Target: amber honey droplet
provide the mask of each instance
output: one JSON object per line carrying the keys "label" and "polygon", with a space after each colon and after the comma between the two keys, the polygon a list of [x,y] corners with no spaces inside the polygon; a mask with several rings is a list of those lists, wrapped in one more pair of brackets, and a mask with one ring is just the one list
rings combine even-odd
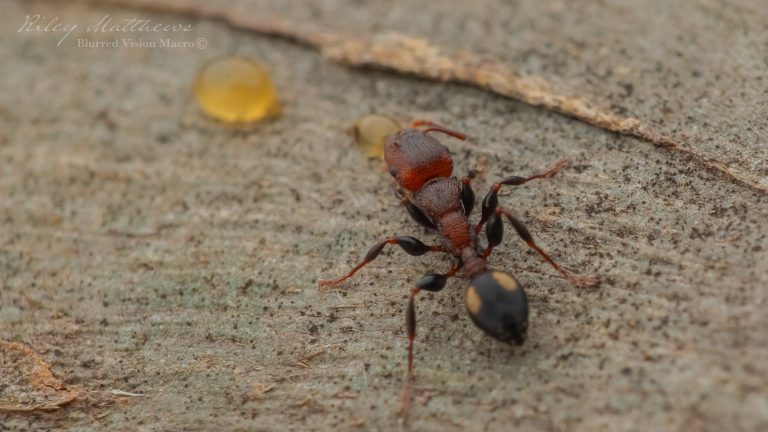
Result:
{"label": "amber honey droplet", "polygon": [[199,72],[195,80],[194,89],[195,96],[200,107],[206,114],[218,120],[234,123],[248,123],[280,115],[281,108],[276,91],[266,70],[259,64],[247,58],[238,56],[233,56],[213,60],[205,64]]}
{"label": "amber honey droplet", "polygon": [[383,159],[384,155],[384,150],[385,138],[389,135],[401,129],[401,127],[397,121],[387,116],[379,114],[371,114],[360,118],[355,124],[352,130],[356,142],[362,151],[368,156]]}

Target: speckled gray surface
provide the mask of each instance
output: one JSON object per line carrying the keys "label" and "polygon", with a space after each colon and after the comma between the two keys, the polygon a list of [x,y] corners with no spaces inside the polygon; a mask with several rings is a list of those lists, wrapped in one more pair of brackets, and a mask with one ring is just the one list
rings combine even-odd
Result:
{"label": "speckled gray surface", "polygon": [[607,0],[581,2],[522,0],[484,0],[479,2],[422,0],[403,2],[341,0],[306,3],[302,1],[230,0],[228,4],[232,9],[269,11],[295,19],[319,23],[352,34],[397,32],[425,38],[440,46],[483,54],[513,66],[519,73],[537,75],[552,83],[566,94],[584,96],[620,115],[636,117],[685,146],[698,149],[706,160],[721,163],[731,172],[764,189],[768,186],[768,94],[766,46],[768,42],[768,9],[761,0],[730,2],[707,0],[669,2],[662,0],[643,1]]}
{"label": "speckled gray surface", "polygon": [[[473,136],[469,143],[447,140],[461,173],[485,159],[486,178],[478,183],[481,192],[499,175],[532,173],[567,155],[574,165],[555,178],[502,194],[502,202],[523,216],[539,241],[560,260],[603,277],[599,290],[575,290],[510,234],[490,262],[517,275],[527,288],[531,304],[530,340],[521,348],[504,347],[473,327],[463,308],[464,279],[454,279],[442,293],[422,295],[418,304],[419,336],[416,348],[417,396],[410,416],[413,430],[764,430],[768,425],[768,358],[766,196],[704,169],[682,155],[466,87],[443,85],[372,71],[356,71],[330,64],[313,52],[282,41],[237,32],[219,24],[129,10],[46,3],[7,2],[1,18],[0,70],[0,208],[0,339],[24,342],[42,354],[58,377],[88,391],[82,399],[52,414],[0,415],[2,429],[143,430],[394,430],[406,360],[403,315],[408,286],[424,272],[448,268],[444,257],[412,258],[401,252],[386,253],[339,292],[318,292],[315,281],[344,272],[378,239],[395,233],[433,240],[398,207],[383,169],[354,151],[344,131],[357,116],[373,111],[440,121]],[[198,65],[225,52],[259,57],[271,70],[286,107],[283,118],[249,130],[231,130],[201,117],[188,90]],[[593,9],[538,15],[519,5],[519,28],[486,26],[489,52],[517,56],[528,46],[528,72],[556,72],[577,84],[588,82],[600,49],[583,45],[585,56],[565,57],[562,51],[605,26],[642,25],[587,17]],[[727,95],[745,91],[744,100],[761,101],[760,77],[746,76],[741,82],[707,81],[725,66],[711,57],[728,41],[680,24],[680,51],[699,35],[715,48],[701,51],[700,77],[690,80],[674,55],[674,39],[649,62],[630,54],[625,60],[638,101],[624,100],[624,108],[654,115],[674,98],[656,90],[678,87],[686,99],[703,92]],[[15,32],[29,13],[43,13],[88,26],[106,15],[193,23],[193,38],[206,37],[207,49],[81,49],[71,39],[57,48],[55,34]],[[446,36],[466,14],[412,6],[414,24],[387,18],[387,8],[359,5],[349,16],[378,16],[367,28],[408,30],[448,45],[461,42]],[[695,132],[706,139],[761,127],[760,107],[732,110],[714,105]],[[759,19],[731,5],[711,17],[713,28]],[[574,35],[550,47],[536,43],[535,33],[554,39],[552,16],[572,17],[557,28]],[[653,15],[659,19],[694,24],[707,2],[678,18],[672,10]],[[754,166],[759,141],[749,141],[744,154],[733,154],[738,166]],[[752,71],[766,67],[736,48],[726,52]],[[281,6],[320,20],[324,6]],[[614,74],[584,89],[614,93]],[[631,46],[653,43],[627,37],[611,39],[611,46]],[[672,104],[666,128],[690,109]],[[660,61],[667,73],[652,77],[641,72]],[[741,46],[759,44],[764,34],[747,33]],[[361,22],[335,16],[335,25],[364,26]],[[141,398],[115,396],[112,388],[146,395]],[[604,5],[603,9],[620,15],[631,7]],[[504,41],[517,45],[518,51],[503,51]]]}

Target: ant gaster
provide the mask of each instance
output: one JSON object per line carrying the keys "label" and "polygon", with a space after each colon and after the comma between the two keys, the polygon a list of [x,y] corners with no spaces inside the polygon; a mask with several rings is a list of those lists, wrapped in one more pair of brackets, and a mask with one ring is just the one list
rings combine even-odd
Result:
{"label": "ant gaster", "polygon": [[[558,272],[576,286],[590,286],[597,282],[596,277],[575,275],[555,262],[533,239],[523,222],[498,204],[498,192],[504,186],[518,186],[533,180],[552,177],[565,166],[567,160],[561,160],[547,171],[526,177],[511,176],[494,183],[483,200],[480,221],[473,227],[468,219],[475,205],[475,195],[470,184],[477,173],[473,170],[463,179],[452,177],[453,161],[448,148],[428,133],[439,132],[461,140],[466,140],[465,134],[425,121],[414,121],[410,128],[401,130],[387,137],[385,145],[385,158],[389,172],[397,182],[402,204],[417,223],[438,233],[442,241],[439,245],[430,246],[413,237],[399,236],[385,239],[372,247],[361,262],[343,276],[332,280],[320,280],[320,286],[335,286],[342,283],[378,256],[386,245],[397,245],[410,255],[419,256],[431,252],[447,252],[457,259],[446,273],[428,273],[419,280],[411,290],[406,312],[408,339],[408,371],[406,389],[403,398],[402,414],[406,414],[411,397],[413,378],[413,344],[416,332],[415,297],[421,290],[436,292],[443,289],[447,280],[461,269],[471,281],[466,291],[466,307],[473,322],[489,335],[501,341],[523,344],[528,326],[528,302],[522,286],[513,276],[501,271],[489,269],[486,260],[494,248],[502,242],[504,216],[520,237]],[[484,225],[488,244],[483,250],[478,241],[478,236]]]}

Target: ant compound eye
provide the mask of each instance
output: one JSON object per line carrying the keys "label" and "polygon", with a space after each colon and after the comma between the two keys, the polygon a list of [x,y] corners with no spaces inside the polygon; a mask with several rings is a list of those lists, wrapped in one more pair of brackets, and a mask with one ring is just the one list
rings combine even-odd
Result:
{"label": "ant compound eye", "polygon": [[467,290],[466,297],[466,303],[469,314],[475,324],[489,335],[501,341],[522,344],[525,338],[528,322],[528,309],[527,298],[522,287],[515,278],[503,272],[497,271],[486,271],[473,278]]}
{"label": "ant compound eye", "polygon": [[397,170],[395,166],[390,166],[388,170],[391,176],[396,178],[397,176]]}

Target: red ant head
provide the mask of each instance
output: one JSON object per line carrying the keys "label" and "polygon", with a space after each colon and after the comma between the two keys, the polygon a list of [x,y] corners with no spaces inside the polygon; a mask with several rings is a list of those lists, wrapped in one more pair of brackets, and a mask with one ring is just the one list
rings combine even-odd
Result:
{"label": "red ant head", "polygon": [[466,303],[470,316],[475,324],[489,335],[501,341],[522,344],[525,338],[528,325],[528,305],[526,295],[522,287],[514,277],[503,272],[490,270],[483,272],[473,277],[466,293]]}
{"label": "red ant head", "polygon": [[388,165],[390,173],[402,188],[413,192],[418,190],[428,181],[434,178],[452,176],[453,162],[448,149],[435,138],[422,131],[415,129],[405,129],[388,136],[385,145],[385,160]]}

